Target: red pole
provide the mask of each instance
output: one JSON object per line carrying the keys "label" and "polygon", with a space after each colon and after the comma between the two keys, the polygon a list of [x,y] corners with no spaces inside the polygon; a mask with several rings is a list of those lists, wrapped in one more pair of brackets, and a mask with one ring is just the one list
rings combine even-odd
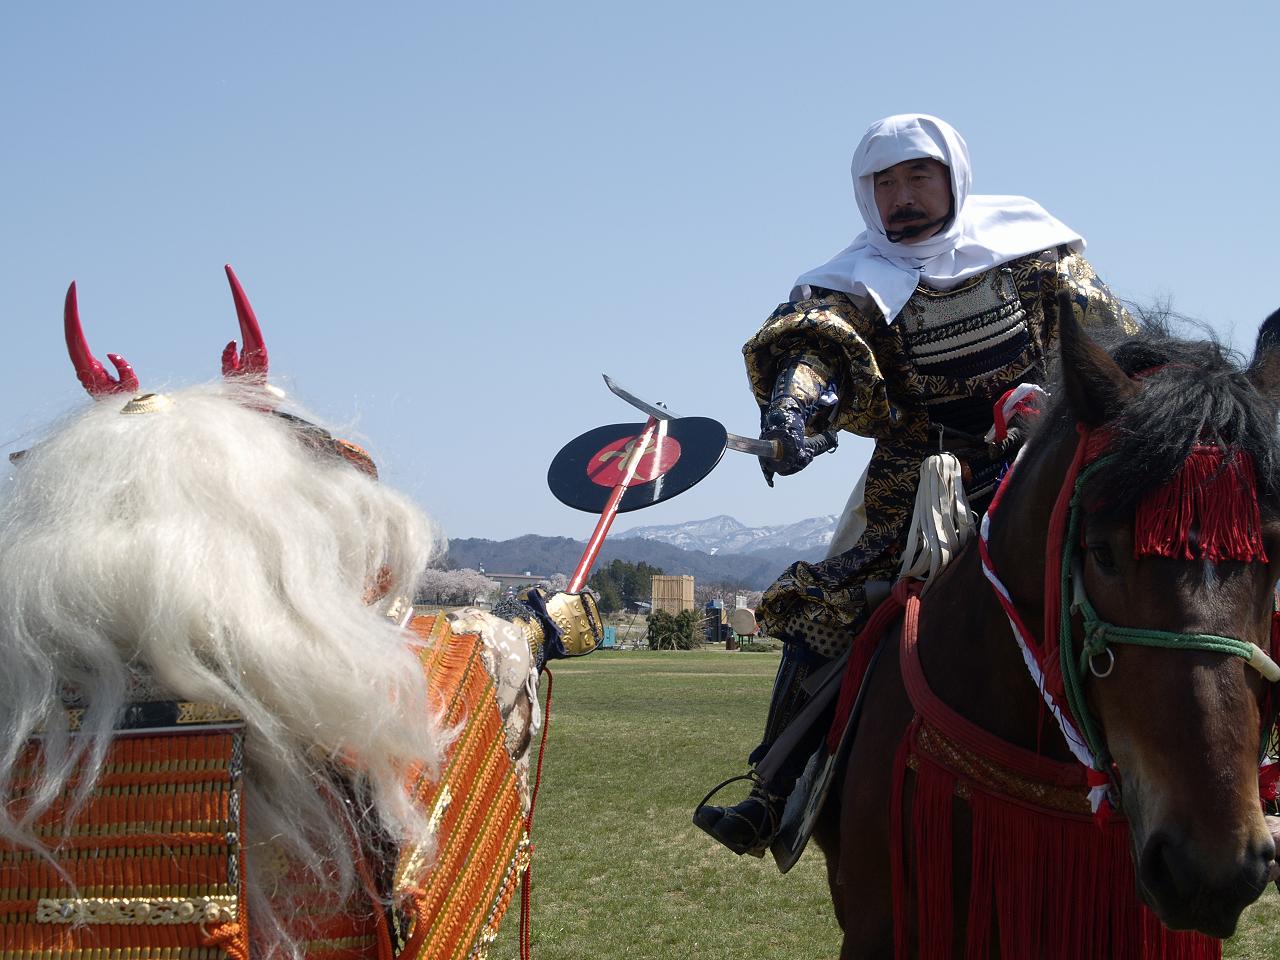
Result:
{"label": "red pole", "polygon": [[646,423],[643,431],[635,444],[623,469],[622,478],[615,487],[604,507],[582,557],[566,590],[571,593],[581,591],[601,548],[606,535],[617,513],[621,498],[632,482],[642,457],[649,451],[660,421],[652,415]]}

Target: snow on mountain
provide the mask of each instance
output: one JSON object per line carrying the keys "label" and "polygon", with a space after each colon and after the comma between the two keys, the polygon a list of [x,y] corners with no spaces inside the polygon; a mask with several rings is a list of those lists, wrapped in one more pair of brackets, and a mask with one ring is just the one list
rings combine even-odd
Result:
{"label": "snow on mountain", "polygon": [[677,524],[643,526],[613,534],[615,538],[639,538],[659,541],[689,550],[700,550],[710,554],[724,553],[747,554],[783,548],[800,553],[824,547],[831,542],[837,517],[833,515],[811,518],[791,524],[751,528],[726,514],[708,519]]}

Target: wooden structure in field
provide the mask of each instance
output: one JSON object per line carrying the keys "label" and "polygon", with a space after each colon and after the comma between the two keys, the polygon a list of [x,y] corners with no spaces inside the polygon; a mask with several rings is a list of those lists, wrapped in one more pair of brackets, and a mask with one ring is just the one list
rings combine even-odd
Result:
{"label": "wooden structure in field", "polygon": [[663,611],[674,615],[686,610],[694,610],[694,577],[690,575],[677,576],[661,575],[653,575],[652,580],[652,605],[651,612]]}

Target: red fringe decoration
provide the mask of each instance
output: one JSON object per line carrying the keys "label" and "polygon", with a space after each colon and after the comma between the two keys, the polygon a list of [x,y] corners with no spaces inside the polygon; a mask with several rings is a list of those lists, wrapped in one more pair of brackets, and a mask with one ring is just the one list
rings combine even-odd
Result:
{"label": "red fringe decoration", "polygon": [[951,957],[954,932],[952,858],[952,801],[956,779],[945,771],[940,771],[937,777],[919,778],[915,781],[912,814],[912,834],[915,850],[929,852],[925,857],[916,857],[916,891],[917,939],[920,957]]}
{"label": "red fringe decoration", "polygon": [[907,760],[915,730],[919,722],[917,717],[900,743],[895,757],[890,805],[890,843],[891,877],[895,946],[895,957],[911,957],[908,933],[907,911],[910,900],[907,883],[907,861],[911,852],[911,837],[903,831],[904,786]]}
{"label": "red fringe decoration", "polygon": [[1185,560],[1198,559],[1191,542],[1192,529],[1196,530],[1199,557],[1215,563],[1224,560],[1268,562],[1261,539],[1261,526],[1253,458],[1245,452],[1212,446],[1196,446],[1172,480],[1142,498],[1135,516],[1134,556],[1158,556]]}
{"label": "red fringe decoration", "polygon": [[[974,960],[994,955],[1045,960],[1077,960],[1084,957],[1117,960],[1219,960],[1222,942],[1199,934],[1167,931],[1137,897],[1126,823],[1116,820],[1099,829],[1089,817],[1053,814],[990,792],[965,778],[972,815],[972,859],[964,958]],[[955,930],[951,902],[952,844],[948,838],[956,775],[909,748],[910,733],[899,755],[894,810],[895,947],[898,957],[910,956],[908,907],[899,903],[908,891],[907,873],[915,874],[915,928],[921,960],[951,958]],[[901,779],[909,762],[915,773],[910,812],[903,814]],[[901,834],[902,823],[911,823],[911,835]]]}

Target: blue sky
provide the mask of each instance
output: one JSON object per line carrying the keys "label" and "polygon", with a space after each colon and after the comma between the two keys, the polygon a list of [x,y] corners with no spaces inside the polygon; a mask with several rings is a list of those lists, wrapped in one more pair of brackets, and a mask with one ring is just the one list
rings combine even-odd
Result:
{"label": "blue sky", "polygon": [[[788,3],[549,3],[8,4],[0,14],[0,271],[6,370],[0,436],[5,451],[25,445],[54,417],[85,402],[61,342],[61,297],[74,278],[94,351],[125,353],[149,388],[215,377],[221,346],[237,332],[220,265],[234,264],[265,326],[274,377],[311,410],[372,448],[387,480],[412,492],[453,536],[509,537],[527,532],[586,537],[592,518],[560,506],[545,489],[545,469],[560,445],[593,426],[633,418],[601,385],[601,371],[680,412],[720,418],[732,432],[753,433],[757,414],[746,387],[739,347],[804,270],[826,259],[861,229],[848,177],[849,155],[869,122],[913,109],[948,118],[970,142],[975,192],[1029,194],[1088,238],[1090,260],[1123,297],[1166,296],[1243,349],[1280,298],[1269,269],[1277,254],[1276,14],[1258,6],[1048,5]],[[756,525],[838,511],[870,448],[851,438],[837,453],[767,490],[752,459],[731,452],[713,475],[682,497],[618,521],[620,527],[729,514]]]}

